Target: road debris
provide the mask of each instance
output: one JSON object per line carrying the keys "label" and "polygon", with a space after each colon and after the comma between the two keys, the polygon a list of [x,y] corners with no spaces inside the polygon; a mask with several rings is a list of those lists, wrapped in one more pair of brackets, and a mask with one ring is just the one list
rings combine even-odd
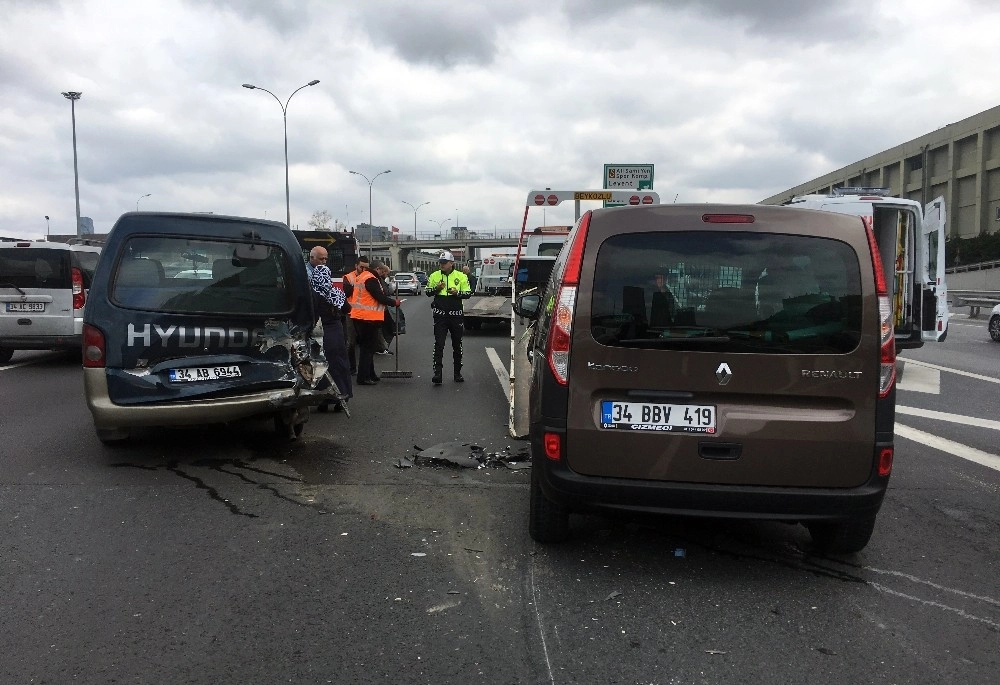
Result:
{"label": "road debris", "polygon": [[512,452],[509,446],[497,451],[488,451],[479,445],[458,441],[439,443],[424,449],[416,445],[412,448],[418,452],[411,457],[401,457],[395,464],[397,468],[408,468],[425,465],[453,467],[472,469],[495,468],[507,468],[513,470],[519,470],[530,468],[530,458],[527,447]]}

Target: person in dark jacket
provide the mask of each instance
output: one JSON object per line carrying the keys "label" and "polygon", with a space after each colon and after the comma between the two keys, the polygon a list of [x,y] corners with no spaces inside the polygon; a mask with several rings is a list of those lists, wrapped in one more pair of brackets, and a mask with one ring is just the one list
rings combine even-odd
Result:
{"label": "person in dark jacket", "polygon": [[345,283],[345,291],[352,308],[350,315],[357,333],[357,343],[360,349],[357,373],[357,385],[373,385],[381,381],[374,368],[374,357],[379,348],[379,330],[384,323],[385,307],[399,307],[400,301],[385,294],[382,281],[389,272],[388,267],[377,261],[372,263],[370,269],[358,276],[354,284]]}
{"label": "person in dark jacket", "polygon": [[[314,309],[323,325],[323,341],[324,351],[329,367],[329,372],[339,391],[338,409],[352,397],[352,380],[349,365],[345,332],[343,326],[342,315],[348,313],[350,309],[345,293],[332,285],[332,273],[324,263],[313,266],[310,282],[313,292]],[[324,402],[319,407],[319,411],[325,411],[330,403]]]}

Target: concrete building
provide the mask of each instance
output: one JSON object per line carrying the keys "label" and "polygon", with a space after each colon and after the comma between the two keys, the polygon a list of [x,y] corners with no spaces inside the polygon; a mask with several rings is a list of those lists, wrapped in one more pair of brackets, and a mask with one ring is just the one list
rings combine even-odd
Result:
{"label": "concrete building", "polygon": [[834,187],[847,186],[885,187],[890,189],[890,194],[927,203],[939,195],[944,197],[948,211],[948,237],[970,237],[1000,231],[1000,105],[854,163],[845,167],[762,200],[761,204],[781,204],[798,195],[815,193],[826,194]]}

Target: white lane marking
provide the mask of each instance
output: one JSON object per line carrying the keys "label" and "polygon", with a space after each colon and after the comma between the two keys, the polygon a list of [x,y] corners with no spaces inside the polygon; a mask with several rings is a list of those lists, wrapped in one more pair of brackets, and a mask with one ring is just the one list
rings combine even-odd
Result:
{"label": "white lane marking", "polygon": [[996,455],[924,432],[907,426],[896,423],[895,428],[896,435],[928,446],[952,455],[1000,472],[1000,456]]}
{"label": "white lane marking", "polygon": [[505,398],[509,400],[509,395],[510,381],[509,372],[507,368],[500,359],[498,354],[495,349],[487,346],[486,351],[488,357],[500,383],[501,389]]}
{"label": "white lane marking", "polygon": [[963,618],[981,622],[996,628],[1000,628],[999,624],[987,618],[973,615],[960,608],[950,606],[939,602],[927,600],[891,589],[882,585],[868,581],[868,585],[881,592],[911,601],[915,601],[927,606],[945,610],[955,613]]}
{"label": "white lane marking", "polygon": [[47,355],[11,364],[4,366],[0,366],[0,371],[5,371],[29,365],[36,364],[51,358],[53,355]]}
{"label": "white lane marking", "polygon": [[950,373],[988,382],[1000,384],[1000,379],[981,375],[946,367],[941,366],[921,361],[904,358],[905,364],[913,364]]}
{"label": "white lane marking", "polygon": [[929,394],[940,394],[940,370],[928,368],[922,366],[916,365],[911,366],[907,359],[904,363],[904,369],[901,380],[897,384],[897,388],[902,391],[921,392]]}
{"label": "white lane marking", "polygon": [[990,420],[931,410],[913,407],[897,405],[896,410],[898,414],[927,418],[965,425],[991,429],[996,430],[1000,430],[1000,421]]}

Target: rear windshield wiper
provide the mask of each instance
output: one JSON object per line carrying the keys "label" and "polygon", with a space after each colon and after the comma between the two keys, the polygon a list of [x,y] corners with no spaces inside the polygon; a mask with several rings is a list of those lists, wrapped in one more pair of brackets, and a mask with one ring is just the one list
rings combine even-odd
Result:
{"label": "rear windshield wiper", "polygon": [[701,343],[722,343],[731,341],[730,336],[724,335],[713,335],[705,334],[701,335],[678,336],[651,338],[638,338],[622,339],[616,342],[620,344],[639,344],[655,346],[670,346],[676,344]]}
{"label": "rear windshield wiper", "polygon": [[18,291],[22,296],[26,296],[26,293],[20,288],[12,283],[6,282],[2,282],[4,283],[0,283],[0,287],[9,287],[14,289]]}

